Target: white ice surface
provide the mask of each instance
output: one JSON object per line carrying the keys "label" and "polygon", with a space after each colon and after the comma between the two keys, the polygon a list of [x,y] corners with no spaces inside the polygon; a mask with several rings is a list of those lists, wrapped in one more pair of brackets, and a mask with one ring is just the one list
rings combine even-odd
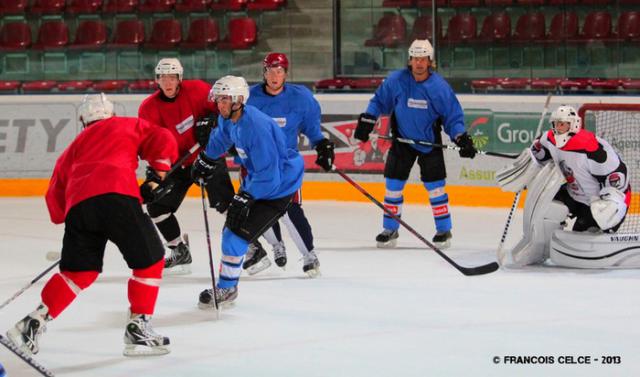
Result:
{"label": "white ice surface", "polygon": [[[485,276],[465,277],[406,231],[401,231],[398,249],[377,250],[373,239],[381,228],[381,211],[371,203],[309,202],[303,206],[314,230],[316,248],[321,262],[322,278],[310,279],[303,276],[299,254],[284,230],[289,260],[286,272],[275,266],[254,277],[242,276],[237,303],[216,321],[212,312],[199,310],[196,305],[199,292],[211,285],[201,205],[198,199],[187,199],[178,213],[182,228],[190,237],[194,262],[192,275],[164,278],[153,322],[156,331],[171,338],[171,354],[149,358],[128,358],[121,356],[127,303],[126,287],[130,272],[113,244],[107,246],[104,274],[54,321],[49,323],[36,359],[60,376],[262,376],[552,376],[640,376],[640,271],[582,271],[549,267],[537,267],[519,271],[500,271]],[[52,263],[44,258],[48,251],[59,250],[64,227],[50,224],[43,199],[0,199],[0,301],[7,299]],[[452,208],[454,244],[446,253],[461,264],[471,266],[493,261],[508,209]],[[5,331],[37,305],[45,277],[0,312],[1,332]],[[403,218],[429,240],[435,231],[429,206],[406,205]],[[553,365],[494,364],[493,358],[506,356],[554,356]],[[10,376],[34,375],[23,363],[0,346],[0,360]],[[221,216],[209,210],[215,261],[219,261]],[[589,365],[559,364],[560,355],[598,357]],[[514,245],[522,227],[517,215],[507,245]],[[621,356],[620,365],[602,365],[602,356]]]}

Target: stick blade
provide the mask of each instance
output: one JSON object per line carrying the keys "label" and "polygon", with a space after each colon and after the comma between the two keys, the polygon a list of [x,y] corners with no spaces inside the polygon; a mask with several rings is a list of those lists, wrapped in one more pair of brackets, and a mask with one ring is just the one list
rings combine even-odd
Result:
{"label": "stick blade", "polygon": [[472,276],[483,275],[495,272],[499,269],[499,264],[496,262],[492,262],[488,264],[475,267],[463,267],[461,266],[458,268],[460,272],[467,276]]}

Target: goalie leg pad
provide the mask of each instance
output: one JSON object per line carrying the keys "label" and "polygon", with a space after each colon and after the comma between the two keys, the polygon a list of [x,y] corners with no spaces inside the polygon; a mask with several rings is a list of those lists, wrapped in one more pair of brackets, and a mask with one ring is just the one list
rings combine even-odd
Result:
{"label": "goalie leg pad", "polygon": [[550,245],[550,259],[556,265],[565,267],[589,269],[611,269],[640,268],[640,234],[609,234],[582,232],[574,232],[558,230],[553,233]]}

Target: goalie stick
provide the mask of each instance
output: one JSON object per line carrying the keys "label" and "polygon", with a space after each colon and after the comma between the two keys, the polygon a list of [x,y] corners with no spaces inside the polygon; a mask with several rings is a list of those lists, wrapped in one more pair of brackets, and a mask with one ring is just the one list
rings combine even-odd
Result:
{"label": "goalie stick", "polygon": [[204,220],[206,237],[207,244],[211,277],[212,283],[212,300],[214,304],[214,308],[216,312],[216,319],[220,319],[220,307],[217,301],[217,291],[215,274],[213,262],[213,257],[212,252],[211,241],[207,211],[207,207],[205,197],[205,189],[204,180],[200,178],[200,183],[202,203]]}
{"label": "goalie stick", "polygon": [[50,266],[33,279],[33,280],[18,291],[11,297],[3,303],[0,306],[0,310],[6,306],[12,301],[19,296],[54,268],[59,265],[60,261],[61,260],[58,260]]}
{"label": "goalie stick", "polygon": [[8,339],[2,335],[0,335],[0,343],[21,359],[40,374],[43,376],[50,377],[55,376],[52,372],[45,367],[39,363],[32,357],[25,352],[20,349],[12,342]]}
{"label": "goalie stick", "polygon": [[427,240],[416,231],[399,217],[392,212],[348,176],[333,165],[331,170],[337,173],[344,179],[354,187],[388,215],[398,222],[421,241],[424,243],[446,261],[463,274],[467,276],[481,275],[491,273],[499,269],[499,265],[495,261],[488,264],[475,267],[465,267],[458,264],[445,254],[433,244]]}
{"label": "goalie stick", "polygon": [[[391,140],[396,140],[403,143],[410,144],[428,146],[434,148],[440,148],[458,151],[461,148],[453,145],[439,144],[430,142],[399,137],[387,136],[382,135],[378,135],[380,139]],[[513,159],[516,159],[520,156],[496,152],[478,150],[477,153],[483,155],[498,157]]]}

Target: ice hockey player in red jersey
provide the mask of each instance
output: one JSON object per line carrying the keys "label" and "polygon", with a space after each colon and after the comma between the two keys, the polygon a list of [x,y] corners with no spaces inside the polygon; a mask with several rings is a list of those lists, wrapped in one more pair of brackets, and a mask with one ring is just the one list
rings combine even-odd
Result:
{"label": "ice hockey player in red jersey", "polygon": [[[207,100],[212,85],[200,80],[183,80],[183,67],[177,58],[164,58],[159,61],[155,69],[156,81],[160,89],[144,100],[139,108],[139,117],[169,130],[178,143],[179,156],[191,154],[178,169],[171,174],[173,188],[168,194],[159,200],[147,204],[147,211],[167,243],[170,253],[165,261],[166,274],[189,274],[192,260],[188,243],[182,238],[179,224],[175,215],[192,183],[190,175],[190,167],[201,148],[192,149],[197,143],[204,147],[208,141],[210,130],[215,127],[218,112],[215,104]],[[221,213],[225,212],[234,195],[234,191],[223,158],[218,158],[215,163],[221,167],[216,170],[216,175],[206,182],[206,187],[210,206]]]}
{"label": "ice hockey player in red jersey", "polygon": [[[608,142],[582,127],[581,119],[572,106],[560,106],[550,115],[551,129],[535,140],[530,149],[533,161],[532,166],[525,176],[534,177],[525,183],[528,188],[524,217],[524,237],[510,252],[498,256],[502,265],[521,266],[544,262],[550,255],[554,260],[554,251],[561,256],[562,264],[574,267],[594,267],[584,250],[579,250],[581,242],[576,237],[575,232],[587,232],[591,234],[612,233],[618,230],[625,218],[631,198],[631,190],[628,180],[626,165]],[[565,263],[566,253],[558,253],[559,249],[554,244],[570,244],[576,249],[571,262]],[[574,221],[565,232],[555,232],[569,223],[568,219]],[[595,239],[591,238],[584,245],[594,245]],[[570,242],[567,237],[573,237]]]}
{"label": "ice hockey player in red jersey", "polygon": [[106,241],[112,241],[119,249],[132,272],[132,276],[128,282],[128,297],[130,305],[130,318],[126,326],[124,338],[126,356],[165,354],[169,352],[169,339],[154,332],[150,323],[157,299],[164,264],[162,243],[150,219],[142,210],[140,193],[136,177],[139,156],[162,176],[177,158],[177,143],[168,131],[141,119],[114,116],[113,105],[104,94],[86,95],[79,108],[79,113],[84,129],[59,157],[56,163],[46,196],[46,201],[52,222],[65,225],[59,272],[53,275],[43,288],[41,295],[42,301],[36,310],[26,316],[7,332],[7,336],[24,351],[34,354],[39,351],[39,341],[47,322],[57,317],[80,293],[94,282],[102,270]]}

